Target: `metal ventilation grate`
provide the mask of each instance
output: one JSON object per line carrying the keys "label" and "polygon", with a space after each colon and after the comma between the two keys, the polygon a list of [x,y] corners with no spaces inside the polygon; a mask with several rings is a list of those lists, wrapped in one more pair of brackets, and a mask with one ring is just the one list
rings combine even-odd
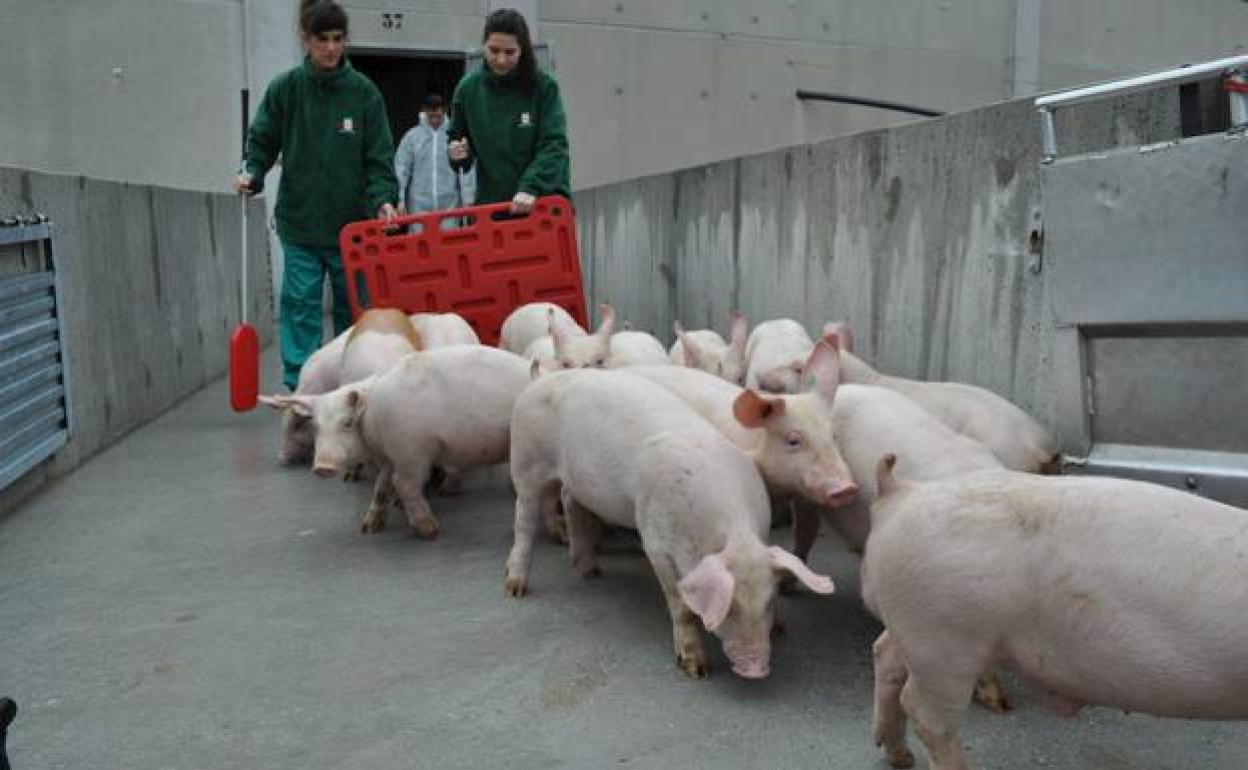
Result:
{"label": "metal ventilation grate", "polygon": [[51,228],[46,222],[0,228],[0,263],[5,277],[0,277],[0,489],[6,488],[40,462],[66,444],[71,426],[66,384],[68,380],[63,353],[58,279],[53,262]]}

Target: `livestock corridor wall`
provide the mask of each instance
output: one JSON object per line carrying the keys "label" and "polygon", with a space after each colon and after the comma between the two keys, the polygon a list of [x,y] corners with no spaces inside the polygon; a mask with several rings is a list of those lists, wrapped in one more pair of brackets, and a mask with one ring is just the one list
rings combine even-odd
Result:
{"label": "livestock corridor wall", "polygon": [[[1027,99],[898,128],[881,130],[577,192],[578,230],[587,287],[595,302],[611,302],[626,319],[670,342],[674,319],[691,328],[713,327],[725,334],[728,311],[740,307],[754,321],[787,316],[801,321],[815,334],[825,320],[850,320],[855,330],[859,352],[885,372],[912,377],[978,383],[1010,398],[1053,429],[1055,421],[1050,311],[1046,296],[1039,136],[1033,104]],[[1152,141],[1177,134],[1177,97],[1172,91],[1073,110],[1060,124],[1066,152]]]}
{"label": "livestock corridor wall", "polygon": [[[69,395],[75,421],[68,445],[0,496],[0,512],[7,510],[39,486],[67,472],[227,371],[229,337],[240,318],[240,206],[235,196],[127,184],[0,167],[0,215],[44,213],[53,221],[55,258],[62,288],[65,339],[62,343],[70,370]],[[272,339],[273,323],[270,271],[263,204],[253,200],[248,211],[250,321],[256,326],[264,346]]]}

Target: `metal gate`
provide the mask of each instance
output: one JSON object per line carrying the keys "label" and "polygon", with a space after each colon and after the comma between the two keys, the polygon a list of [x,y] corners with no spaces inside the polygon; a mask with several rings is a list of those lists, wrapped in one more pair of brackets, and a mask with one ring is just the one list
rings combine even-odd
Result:
{"label": "metal gate", "polygon": [[0,339],[0,489],[4,489],[64,445],[68,438],[71,425],[66,383],[68,379],[62,347],[61,306],[59,284],[53,259],[51,226],[45,222],[0,228]]}
{"label": "metal gate", "polygon": [[[1242,124],[1230,131],[1155,145],[1056,159],[1056,138],[1052,131],[1051,109],[1102,95],[1139,89],[1125,82],[1038,100],[1046,128],[1046,154],[1051,158],[1042,175],[1045,216],[1045,258],[1057,331],[1054,349],[1060,442],[1076,472],[1100,473],[1149,479],[1248,507],[1248,223],[1248,140]],[[1228,68],[1224,61],[1154,79],[1150,85],[1179,82]],[[1248,57],[1240,57],[1231,67],[1248,66]]]}

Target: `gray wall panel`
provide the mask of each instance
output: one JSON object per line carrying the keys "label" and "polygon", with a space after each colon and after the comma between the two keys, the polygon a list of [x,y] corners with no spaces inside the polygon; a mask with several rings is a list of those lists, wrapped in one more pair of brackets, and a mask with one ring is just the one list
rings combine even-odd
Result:
{"label": "gray wall panel", "polygon": [[[68,471],[209,382],[225,374],[228,363],[228,339],[239,320],[239,201],[233,196],[154,188],[0,167],[0,212],[47,214],[53,222],[55,260],[61,283],[63,328],[73,425],[69,443],[47,464],[0,497],[0,509],[5,509],[48,479]],[[249,210],[249,261],[250,319],[266,345],[273,337],[273,324],[266,228],[262,202],[252,201]]]}

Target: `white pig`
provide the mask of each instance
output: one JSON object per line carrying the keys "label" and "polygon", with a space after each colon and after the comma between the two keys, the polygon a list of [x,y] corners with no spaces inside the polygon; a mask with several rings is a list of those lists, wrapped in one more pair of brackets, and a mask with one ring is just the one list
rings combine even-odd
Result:
{"label": "white pig", "polygon": [[705,372],[684,367],[638,367],[627,371],[657,384],[674,394],[755,461],[771,495],[779,500],[800,496],[820,505],[839,507],[851,504],[859,490],[839,450],[834,425],[834,410],[838,389],[838,358],[832,346],[822,343],[811,352],[806,367],[817,384],[808,392],[796,395],[759,396]]}
{"label": "white pig", "polygon": [[372,504],[361,522],[363,532],[376,532],[384,527],[384,514],[392,491],[398,495],[413,529],[424,538],[436,537],[441,528],[422,492],[433,466],[443,467],[450,474],[508,459],[511,410],[518,395],[530,381],[529,362],[511,353],[487,346],[452,346],[408,355],[379,375],[320,396],[265,396],[312,419],[316,427],[316,447],[313,470],[318,476],[331,476],[371,459],[380,466]]}
{"label": "white pig", "polygon": [[874,737],[895,767],[910,767],[914,759],[905,742],[906,717],[912,720],[936,770],[965,770],[960,719],[977,674],[993,661],[1002,663],[1042,694],[1045,704],[1070,717],[1087,705],[1105,705],[1158,716],[1240,720],[1248,718],[1248,579],[1244,554],[1248,552],[1248,512],[1182,492],[1144,482],[1092,477],[1041,477],[1003,470],[985,471],[949,480],[914,484],[893,477],[891,455],[880,462],[880,496],[872,508],[872,529],[862,570],[864,601],[888,628],[875,643]]}
{"label": "white pig", "polygon": [[[861,550],[866,542],[870,524],[867,505],[876,498],[876,461],[891,448],[906,460],[906,478],[917,480],[946,478],[978,470],[1002,467],[985,447],[952,431],[908,399],[882,387],[837,384],[838,357],[832,339],[816,346],[804,368],[808,384],[802,394],[762,398],[701,372],[679,367],[638,367],[627,372],[654,382],[673,392],[741,449],[752,456],[777,503],[798,495],[823,507],[823,513],[854,550]],[[820,529],[819,509],[793,505],[794,554],[806,561]],[[976,698],[998,712],[1009,707],[1005,689],[989,671],[981,680]],[[784,406],[764,420],[761,431],[745,427],[739,417],[749,418],[749,407],[761,401]],[[842,491],[827,496],[820,485],[802,481],[840,481]],[[795,437],[800,449],[788,444]]]}
{"label": "white pig", "polygon": [[745,387],[775,393],[797,393],[800,387],[802,367],[815,344],[802,325],[792,319],[776,319],[763,322],[755,327],[749,336],[746,348],[747,367]]}
{"label": "white pig", "polygon": [[628,330],[615,333],[611,336],[608,361],[606,368],[614,369],[634,366],[671,365],[667,351],[657,339],[647,332]]}
{"label": "white pig", "polygon": [[686,331],[678,321],[674,325],[674,331],[677,337],[670,350],[670,358],[675,364],[705,371],[736,385],[744,385],[746,370],[746,348],[749,331],[748,320],[741,312],[733,312],[730,317],[730,342],[726,342],[718,333],[712,330],[702,330]]}
{"label": "white pig", "polygon": [[468,322],[461,316],[455,313],[419,313],[409,316],[421,339],[426,350],[454,345],[480,345],[479,337]]}
{"label": "white pig", "polygon": [[824,325],[824,336],[837,336],[842,352],[842,382],[876,385],[894,390],[912,400],[954,430],[987,446],[1006,468],[1026,472],[1056,473],[1059,469],[1060,457],[1055,439],[1028,414],[1008,400],[985,388],[956,382],[928,382],[884,375],[853,354],[853,338],[849,325],[842,323]]}
{"label": "white pig", "polygon": [[[331,391],[339,386],[342,355],[351,332],[349,328],[313,353],[302,366],[294,394],[299,395],[317,395]],[[284,408],[281,412],[281,422],[278,455],[279,464],[288,465],[300,464],[310,462],[314,445],[314,437],[310,420]]]}
{"label": "white pig", "polygon": [[[344,384],[356,382],[383,371],[404,355],[423,349],[422,340],[409,318],[402,311],[391,309],[369,309],[364,312],[353,326],[313,354],[303,366],[295,395],[317,395],[329,392]],[[282,464],[305,462],[310,459],[315,440],[314,425],[307,417],[271,399],[261,401],[281,411],[282,423],[278,457]]]}
{"label": "white pig", "polygon": [[521,306],[512,311],[504,321],[500,331],[499,347],[519,355],[524,355],[534,341],[550,335],[551,314],[569,328],[580,328],[574,318],[561,306],[548,302],[533,302]]}
{"label": "white pig", "polygon": [[517,493],[514,545],[507,561],[506,594],[518,597],[526,593],[534,539],[542,513],[552,497],[559,495],[568,514],[570,553],[574,569],[583,576],[598,574],[588,522],[588,510],[608,524],[635,529],[663,590],[673,625],[674,645],[679,665],[689,676],[703,677],[709,668],[694,616],[722,640],[735,673],[749,679],[768,675],[775,586],[781,572],[791,572],[817,593],[832,593],[832,580],[810,571],[800,560],[778,547],[764,544],[770,520],[765,487],[752,461],[677,398],[659,386],[621,372],[580,370],[554,373],[536,380],[517,400],[513,420],[511,469]]}
{"label": "white pig", "polygon": [[[570,324],[557,314],[550,315],[549,322],[550,351],[553,355],[548,361],[530,356],[530,360],[537,360],[554,369],[591,368],[606,368],[610,355],[610,347],[615,316],[613,308],[606,303],[600,306],[601,321],[594,334],[588,334],[575,323]],[[544,345],[539,339],[534,345]]]}

